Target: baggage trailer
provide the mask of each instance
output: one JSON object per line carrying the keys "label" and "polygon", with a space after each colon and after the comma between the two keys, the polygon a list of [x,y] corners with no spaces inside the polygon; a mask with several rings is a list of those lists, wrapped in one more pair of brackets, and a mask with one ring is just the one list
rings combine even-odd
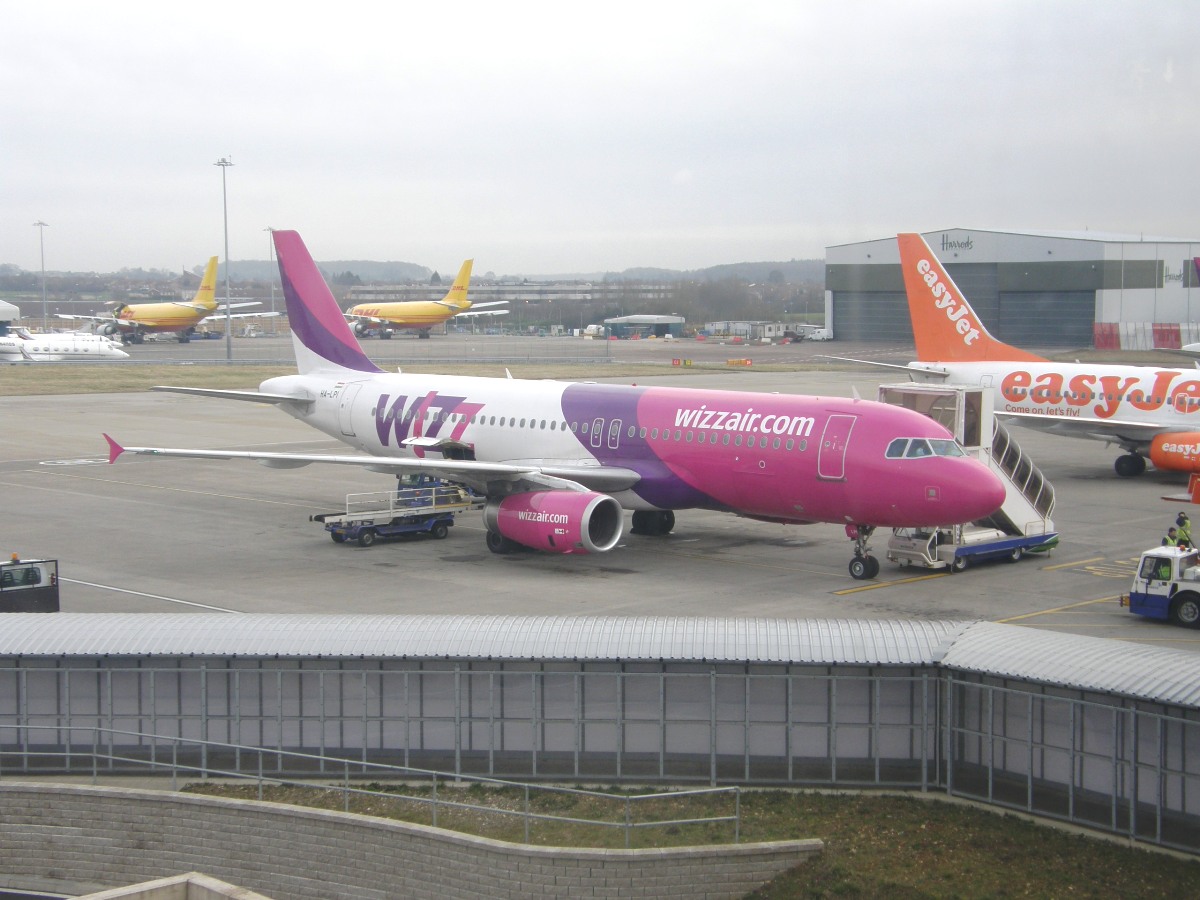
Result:
{"label": "baggage trailer", "polygon": [[1053,532],[1024,535],[1010,535],[999,529],[962,527],[945,529],[896,528],[888,544],[887,558],[903,567],[911,565],[937,569],[948,568],[953,572],[961,572],[974,563],[991,559],[1006,559],[1015,563],[1028,553],[1049,552],[1058,542],[1058,534]]}
{"label": "baggage trailer", "polygon": [[423,476],[415,476],[400,482],[405,486],[389,492],[377,492],[347,495],[345,513],[314,514],[310,520],[322,522],[335,543],[354,541],[367,548],[380,539],[401,539],[424,534],[440,540],[446,538],[457,514],[469,510],[482,508],[484,500],[461,487]]}

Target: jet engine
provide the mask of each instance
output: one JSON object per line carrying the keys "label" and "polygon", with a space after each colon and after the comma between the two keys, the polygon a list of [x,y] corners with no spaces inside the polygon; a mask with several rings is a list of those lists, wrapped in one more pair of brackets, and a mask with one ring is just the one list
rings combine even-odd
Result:
{"label": "jet engine", "polygon": [[1200,433],[1165,433],[1155,436],[1151,442],[1149,457],[1154,466],[1161,470],[1191,473],[1200,473]]}
{"label": "jet engine", "polygon": [[108,323],[104,323],[98,326],[96,330],[98,333],[106,335],[112,335],[118,333],[118,327],[113,321]]}
{"label": "jet engine", "polygon": [[354,334],[359,337],[366,335],[370,329],[370,325],[368,323],[361,321],[355,321],[352,327]]}
{"label": "jet engine", "polygon": [[542,491],[517,494],[489,502],[484,512],[485,523],[489,531],[522,546],[553,553],[574,554],[606,552],[615,546],[622,534],[623,512],[619,503],[610,496],[596,492]]}

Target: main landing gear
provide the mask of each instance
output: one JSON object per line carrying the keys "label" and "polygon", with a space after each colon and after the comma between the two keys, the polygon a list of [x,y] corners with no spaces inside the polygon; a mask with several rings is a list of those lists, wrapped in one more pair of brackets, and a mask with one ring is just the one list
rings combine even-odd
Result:
{"label": "main landing gear", "polygon": [[1133,452],[1131,452],[1123,456],[1119,457],[1115,460],[1114,467],[1115,471],[1118,476],[1127,477],[1140,475],[1145,471],[1146,465],[1146,461],[1144,457]]}
{"label": "main landing gear", "polygon": [[848,537],[855,541],[854,557],[850,562],[848,567],[851,577],[857,580],[867,580],[877,576],[881,566],[877,559],[869,555],[869,549],[867,544],[876,526],[864,525],[847,525],[845,530]]}
{"label": "main landing gear", "polygon": [[675,523],[675,516],[673,511],[669,510],[658,511],[654,510],[637,510],[632,513],[631,531],[633,534],[659,536],[668,534],[673,530]]}

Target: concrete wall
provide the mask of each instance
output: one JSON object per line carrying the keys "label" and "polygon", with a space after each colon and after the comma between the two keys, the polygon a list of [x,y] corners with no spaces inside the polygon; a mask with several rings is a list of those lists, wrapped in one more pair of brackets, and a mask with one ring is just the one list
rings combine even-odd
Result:
{"label": "concrete wall", "polygon": [[291,900],[339,898],[496,898],[564,897],[729,898],[742,896],[823,849],[819,840],[655,850],[586,850],[531,847],[466,836],[434,828],[336,812],[135,789],[6,783],[0,785],[0,885],[11,876],[12,883],[52,885],[56,882],[116,887],[195,870],[269,896]]}

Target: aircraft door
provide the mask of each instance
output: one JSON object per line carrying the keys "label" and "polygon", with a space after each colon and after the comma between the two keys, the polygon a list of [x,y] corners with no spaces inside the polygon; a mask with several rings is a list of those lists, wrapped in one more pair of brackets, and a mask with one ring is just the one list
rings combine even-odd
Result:
{"label": "aircraft door", "polygon": [[358,381],[346,385],[339,398],[339,423],[342,434],[348,436],[355,436],[352,418],[352,414],[354,401],[362,386]]}
{"label": "aircraft door", "polygon": [[619,445],[622,420],[618,419],[613,419],[610,423],[608,431],[608,450],[618,450]]}
{"label": "aircraft door", "polygon": [[818,477],[825,480],[845,480],[845,457],[852,430],[858,417],[844,414],[834,414],[829,417],[823,430],[817,463]]}

